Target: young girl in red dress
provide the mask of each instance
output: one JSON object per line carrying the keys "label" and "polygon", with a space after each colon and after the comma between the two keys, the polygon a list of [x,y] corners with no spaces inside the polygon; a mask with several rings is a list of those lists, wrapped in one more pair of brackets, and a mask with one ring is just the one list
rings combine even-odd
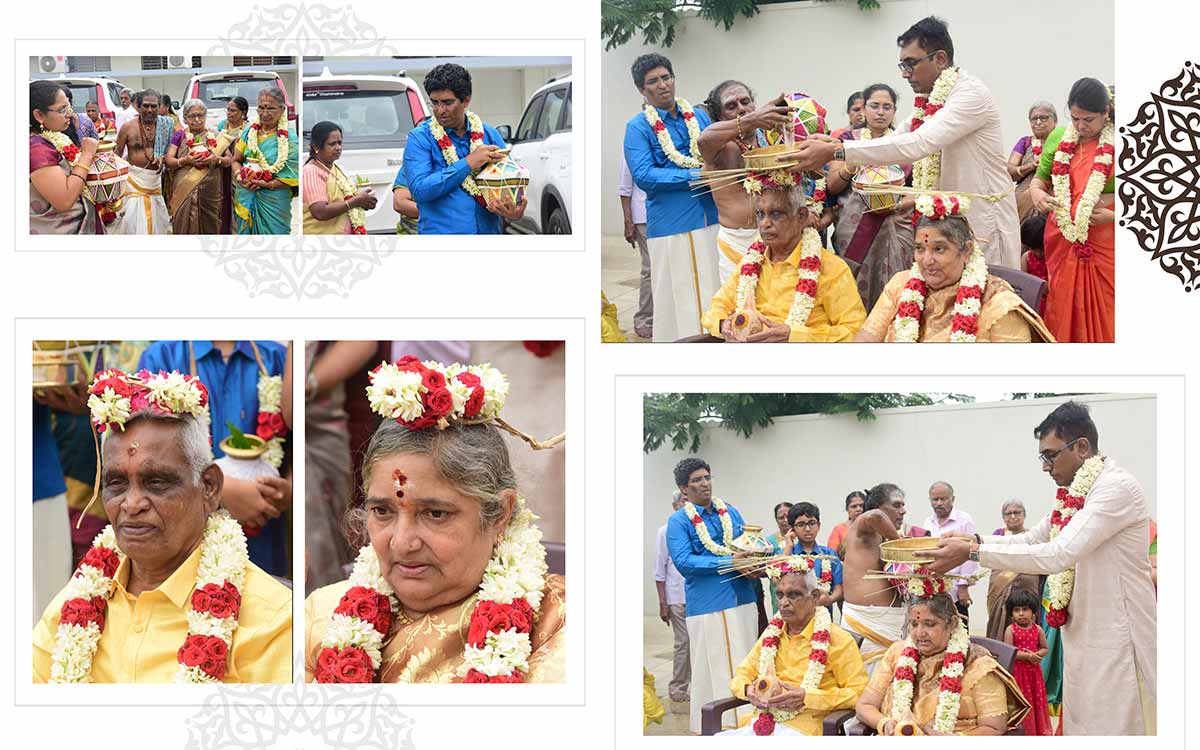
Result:
{"label": "young girl in red dress", "polygon": [[1019,649],[1013,668],[1013,676],[1032,708],[1022,723],[1027,735],[1052,735],[1045,685],[1040,662],[1049,650],[1044,630],[1033,620],[1039,604],[1034,593],[1016,588],[1007,600],[1007,608],[1012,622],[1005,630],[1003,641]]}

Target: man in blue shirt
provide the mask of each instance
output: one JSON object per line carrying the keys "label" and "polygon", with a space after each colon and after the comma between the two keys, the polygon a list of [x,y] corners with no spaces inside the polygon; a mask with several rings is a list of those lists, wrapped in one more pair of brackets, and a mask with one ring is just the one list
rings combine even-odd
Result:
{"label": "man in blue shirt", "polygon": [[659,54],[646,54],[635,59],[632,68],[633,80],[647,106],[627,123],[624,139],[624,157],[635,182],[646,194],[646,235],[650,256],[654,320],[653,341],[671,341],[703,333],[701,319],[719,285],[717,251],[718,214],[711,193],[693,193],[689,184],[703,165],[695,138],[712,120],[703,109],[692,110],[687,101],[675,97],[675,81],[670,60]]}
{"label": "man in blue shirt", "polygon": [[[821,582],[830,584],[829,593],[823,593],[817,603],[829,608],[832,615],[832,605],[841,601],[843,594],[843,573],[842,564],[835,550],[817,543],[816,539],[820,528],[820,510],[815,504],[808,502],[801,502],[792,506],[788,513],[788,522],[791,526],[791,535],[795,540],[790,553],[797,555],[827,555],[835,559],[831,560],[820,559],[814,571]],[[825,570],[831,570],[831,576],[827,581],[824,575]]]}
{"label": "man in blue shirt", "polygon": [[[686,618],[692,674],[690,685],[690,730],[698,734],[701,728],[700,713],[704,704],[730,695],[729,686],[735,668],[732,655],[744,655],[752,648],[758,636],[757,591],[759,585],[756,580],[731,574],[719,575],[718,569],[729,564],[732,559],[745,557],[748,553],[735,551],[729,544],[743,532],[743,518],[738,510],[713,496],[711,470],[707,463],[697,458],[686,458],[674,468],[675,482],[687,501],[682,508],[671,515],[667,525],[667,546],[673,563],[685,581]],[[730,526],[726,532],[724,516]]]}
{"label": "man in blue shirt", "polygon": [[[198,376],[208,389],[212,444],[214,459],[224,457],[219,443],[230,435],[229,421],[247,434],[253,434],[257,427],[258,405],[259,357],[269,376],[283,375],[287,354],[286,346],[272,341],[223,341],[158,341],[145,348],[137,366],[153,372],[174,370]],[[292,505],[292,489],[290,479],[279,477],[261,477],[252,481],[225,476],[221,503],[246,529],[250,560],[273,576],[292,577],[287,557],[287,525],[280,516]]]}
{"label": "man in blue shirt", "polygon": [[[514,221],[523,216],[527,203],[525,198],[518,204],[497,205],[489,209],[480,195],[472,195],[468,190],[475,189],[473,177],[488,164],[504,161],[507,155],[506,144],[495,128],[484,123],[467,108],[471,100],[472,88],[470,73],[460,65],[449,63],[435,66],[425,77],[424,86],[433,110],[433,119],[420,124],[409,133],[403,155],[403,181],[398,174],[397,181],[407,186],[419,208],[418,234],[501,234],[501,217]],[[449,159],[442,146],[452,150],[453,157]],[[472,139],[483,143],[471,150]]]}

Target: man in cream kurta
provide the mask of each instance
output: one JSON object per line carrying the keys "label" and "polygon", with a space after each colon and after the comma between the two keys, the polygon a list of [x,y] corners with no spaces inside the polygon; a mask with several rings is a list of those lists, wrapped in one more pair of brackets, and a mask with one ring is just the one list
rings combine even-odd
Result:
{"label": "man in cream kurta", "polygon": [[[938,190],[990,195],[1007,194],[999,202],[973,201],[967,217],[976,236],[982,241],[988,264],[1019,268],[1021,243],[1012,181],[1007,172],[1007,156],[1003,141],[999,109],[988,87],[979,79],[959,68],[957,82],[947,95],[942,109],[927,117],[916,131],[911,130],[911,116],[901,104],[898,111],[904,122],[893,136],[840,143],[818,137],[809,139],[799,147],[802,155],[797,164],[805,169],[819,169],[828,162],[843,161],[848,169],[881,164],[913,163],[941,151],[941,166]],[[917,95],[930,96],[941,73],[954,67],[954,46],[944,21],[931,16],[918,22],[899,37],[901,71]]]}
{"label": "man in cream kurta", "polygon": [[988,264],[1018,268],[1021,249],[1020,234],[1012,182],[1006,170],[999,109],[990,91],[981,80],[960,69],[958,81],[948,96],[944,107],[914,132],[910,132],[908,120],[895,135],[863,141],[849,141],[844,144],[846,166],[851,169],[874,164],[913,163],[940,150],[942,154],[939,190],[991,195],[1009,193],[997,203],[980,200],[973,201],[967,218],[977,238],[981,239]]}
{"label": "man in cream kurta", "polygon": [[[942,571],[975,552],[983,567],[1029,574],[1055,574],[1074,566],[1076,576],[1066,622],[1061,628],[1064,650],[1064,735],[1138,735],[1154,733],[1156,690],[1156,600],[1146,542],[1149,537],[1149,511],[1146,497],[1136,478],[1108,457],[1081,508],[1054,539],[1050,538],[1050,514],[1023,535],[981,537],[982,545],[963,538],[944,539],[931,568]],[[1062,441],[1047,452],[1043,436],[1043,455],[1051,460],[1046,469],[1052,473],[1059,459],[1054,448],[1064,451],[1088,438]],[[1065,478],[1055,477],[1061,487],[1070,483]],[[1058,408],[1079,407],[1071,402]]]}

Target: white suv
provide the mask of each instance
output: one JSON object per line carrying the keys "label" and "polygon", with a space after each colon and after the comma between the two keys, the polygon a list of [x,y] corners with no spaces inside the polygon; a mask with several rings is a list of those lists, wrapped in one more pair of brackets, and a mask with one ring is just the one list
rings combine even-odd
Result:
{"label": "white suv", "polygon": [[194,98],[203,101],[207,109],[206,126],[214,130],[218,123],[225,119],[228,102],[238,96],[244,97],[249,105],[248,119],[253,120],[256,115],[258,92],[269,86],[278,87],[284,94],[287,120],[294,126],[297,120],[295,106],[280,76],[273,71],[252,71],[240,72],[235,69],[227,72],[199,74],[193,76],[186,87],[183,99],[175,103],[177,110],[186,100]]}
{"label": "white suv", "polygon": [[512,159],[530,169],[530,179],[527,195],[529,203],[522,219],[510,225],[517,231],[550,234],[570,234],[572,133],[572,77],[568,75],[558,79],[553,79],[535,91],[526,107],[516,132],[509,141]]}
{"label": "white suv", "polygon": [[409,132],[433,112],[415,80],[403,75],[334,75],[326,68],[320,76],[306,77],[302,80],[304,153],[307,154],[312,127],[321,120],[336,123],[343,132],[343,151],[337,165],[351,178],[364,177],[378,199],[376,207],[367,212],[366,228],[369,233],[395,234],[399,215],[392,209],[392,186],[402,165],[403,151]]}
{"label": "white suv", "polygon": [[102,119],[115,121],[117,113],[121,112],[120,91],[125,87],[119,80],[101,77],[82,77],[61,75],[57,78],[48,79],[65,86],[69,90],[72,110],[84,114],[88,101],[97,101]]}

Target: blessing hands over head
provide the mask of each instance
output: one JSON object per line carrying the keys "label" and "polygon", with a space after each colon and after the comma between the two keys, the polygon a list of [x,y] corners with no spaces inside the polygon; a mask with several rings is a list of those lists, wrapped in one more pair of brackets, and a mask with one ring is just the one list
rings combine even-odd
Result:
{"label": "blessing hands over head", "polygon": [[780,95],[763,105],[753,112],[741,118],[743,125],[752,128],[768,130],[779,128],[790,121],[790,108],[785,96],[782,92]]}

